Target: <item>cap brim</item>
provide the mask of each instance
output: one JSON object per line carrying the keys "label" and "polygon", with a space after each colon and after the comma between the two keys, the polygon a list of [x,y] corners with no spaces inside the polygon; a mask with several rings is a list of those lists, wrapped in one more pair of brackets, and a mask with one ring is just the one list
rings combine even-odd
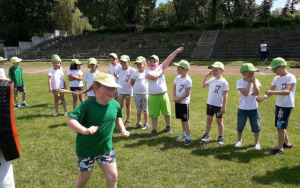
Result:
{"label": "cap brim", "polygon": [[123,86],[118,85],[120,84],[114,83],[100,82],[98,83],[102,83],[100,84],[104,85],[108,87],[120,88]]}
{"label": "cap brim", "polygon": [[265,68],[267,69],[274,69],[270,66],[269,66],[267,67]]}

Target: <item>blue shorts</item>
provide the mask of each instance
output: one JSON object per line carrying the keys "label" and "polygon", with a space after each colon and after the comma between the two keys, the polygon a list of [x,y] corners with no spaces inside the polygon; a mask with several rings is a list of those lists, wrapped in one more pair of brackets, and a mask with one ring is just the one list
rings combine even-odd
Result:
{"label": "blue shorts", "polygon": [[288,122],[290,114],[293,108],[292,107],[290,108],[276,106],[275,113],[275,127],[281,129],[287,129],[288,125]]}
{"label": "blue shorts", "polygon": [[260,119],[258,109],[250,110],[246,110],[238,109],[237,118],[237,132],[242,133],[246,124],[247,118],[249,118],[250,123],[252,132],[255,133],[257,133],[261,131]]}
{"label": "blue shorts", "polygon": [[92,170],[94,166],[94,162],[97,161],[99,165],[100,164],[104,164],[115,163],[116,161],[114,150],[111,150],[111,151],[103,155],[99,155],[94,157],[87,157],[83,158],[81,157],[77,157],[77,167],[79,171],[90,171]]}

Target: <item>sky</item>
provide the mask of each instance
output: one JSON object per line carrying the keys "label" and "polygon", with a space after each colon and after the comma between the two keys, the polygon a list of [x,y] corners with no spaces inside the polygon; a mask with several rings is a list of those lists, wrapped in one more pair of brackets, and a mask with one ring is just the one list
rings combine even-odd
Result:
{"label": "sky", "polygon": [[[283,8],[286,2],[286,0],[274,0],[273,6],[271,10],[276,10],[278,8]],[[157,6],[161,3],[165,3],[168,1],[166,0],[157,0],[156,5]],[[256,4],[261,4],[262,0],[255,0]],[[298,4],[297,9],[299,9],[299,5]]]}

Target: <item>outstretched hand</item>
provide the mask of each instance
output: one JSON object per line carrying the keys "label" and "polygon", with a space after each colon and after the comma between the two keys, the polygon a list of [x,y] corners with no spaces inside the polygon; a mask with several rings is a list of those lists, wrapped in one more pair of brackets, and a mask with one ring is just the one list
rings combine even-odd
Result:
{"label": "outstretched hand", "polygon": [[176,53],[179,53],[183,51],[184,49],[184,47],[180,47],[174,51],[178,52]]}

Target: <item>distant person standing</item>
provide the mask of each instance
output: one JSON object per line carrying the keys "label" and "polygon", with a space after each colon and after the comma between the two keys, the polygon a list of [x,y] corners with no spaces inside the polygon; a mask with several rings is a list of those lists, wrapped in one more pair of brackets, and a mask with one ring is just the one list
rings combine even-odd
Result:
{"label": "distant person standing", "polygon": [[267,55],[268,57],[268,52],[267,45],[265,40],[262,40],[262,43],[260,44],[261,56],[261,61],[268,61]]}

